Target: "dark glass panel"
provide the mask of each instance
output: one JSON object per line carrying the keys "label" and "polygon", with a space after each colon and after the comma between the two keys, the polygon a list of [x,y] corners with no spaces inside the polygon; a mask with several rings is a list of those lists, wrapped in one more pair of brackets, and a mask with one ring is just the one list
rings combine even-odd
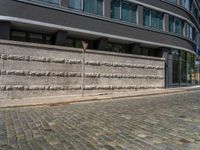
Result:
{"label": "dark glass panel", "polygon": [[146,26],[150,26],[150,10],[146,8],[144,8],[143,13],[143,25]]}
{"label": "dark glass panel", "polygon": [[80,11],[81,7],[81,0],[69,0],[69,8],[79,9]]}
{"label": "dark glass panel", "polygon": [[20,41],[26,41],[26,33],[25,32],[17,31],[12,31],[11,34],[11,40]]}
{"label": "dark glass panel", "polygon": [[180,61],[176,60],[173,60],[172,63],[172,67],[173,71],[172,69],[173,74],[172,77],[173,75],[172,80],[173,84],[175,84],[179,85],[180,83]]}
{"label": "dark glass panel", "polygon": [[29,41],[33,43],[43,43],[43,38],[42,34],[30,33],[29,36]]}
{"label": "dark glass panel", "polygon": [[120,19],[120,0],[112,0],[111,3],[111,18]]}

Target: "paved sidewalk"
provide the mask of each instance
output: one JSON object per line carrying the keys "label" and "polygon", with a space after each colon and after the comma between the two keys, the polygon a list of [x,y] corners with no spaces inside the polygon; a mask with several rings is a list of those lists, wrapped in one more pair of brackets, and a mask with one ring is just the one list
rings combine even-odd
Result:
{"label": "paved sidewalk", "polygon": [[112,91],[101,93],[97,93],[87,94],[83,97],[82,97],[79,95],[64,95],[58,96],[40,97],[26,98],[20,99],[0,100],[0,108],[11,107],[19,107],[32,106],[47,105],[51,105],[71,103],[88,101],[105,100],[116,99],[120,98],[135,97],[140,97],[156,95],[169,94],[180,93],[185,92],[189,90],[193,90],[200,89],[200,86],[194,86],[192,87],[175,88],[171,89],[161,89],[145,90],[141,90],[135,91],[137,90],[121,91],[116,91],[110,92]]}

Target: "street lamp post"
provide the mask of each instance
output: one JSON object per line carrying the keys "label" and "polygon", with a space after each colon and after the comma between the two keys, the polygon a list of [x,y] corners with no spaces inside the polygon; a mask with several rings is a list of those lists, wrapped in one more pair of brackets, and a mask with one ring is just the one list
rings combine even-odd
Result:
{"label": "street lamp post", "polygon": [[84,41],[82,41],[83,50],[82,55],[82,79],[81,92],[82,98],[84,95],[84,89],[85,85],[84,81],[85,73],[85,53],[88,46],[88,43]]}

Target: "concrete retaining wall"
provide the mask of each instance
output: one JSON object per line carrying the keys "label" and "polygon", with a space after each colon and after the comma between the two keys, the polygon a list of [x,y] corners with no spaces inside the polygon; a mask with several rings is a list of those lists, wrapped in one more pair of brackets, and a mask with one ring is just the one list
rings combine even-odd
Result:
{"label": "concrete retaining wall", "polygon": [[[82,51],[79,49],[54,46],[8,41],[1,40],[0,43],[0,99],[13,98],[19,98],[26,97],[65,94],[80,93],[81,83],[81,65]],[[164,59],[160,58],[147,57],[132,55],[107,52],[100,51],[88,50],[86,54],[86,67],[85,90],[92,92],[96,92],[104,90],[140,89],[159,88],[164,88]]]}

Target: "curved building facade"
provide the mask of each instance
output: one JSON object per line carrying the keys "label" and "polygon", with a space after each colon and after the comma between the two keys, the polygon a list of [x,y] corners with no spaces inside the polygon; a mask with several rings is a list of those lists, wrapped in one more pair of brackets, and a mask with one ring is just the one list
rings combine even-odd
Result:
{"label": "curved building facade", "polygon": [[157,57],[161,57],[165,58],[165,87],[186,86],[195,85],[195,61],[198,56],[197,51],[200,46],[199,36],[200,26],[200,2],[197,0],[7,0],[5,1],[0,1],[0,39],[46,44],[81,48],[81,41],[84,40],[88,41],[90,49],[102,51],[107,51]]}

